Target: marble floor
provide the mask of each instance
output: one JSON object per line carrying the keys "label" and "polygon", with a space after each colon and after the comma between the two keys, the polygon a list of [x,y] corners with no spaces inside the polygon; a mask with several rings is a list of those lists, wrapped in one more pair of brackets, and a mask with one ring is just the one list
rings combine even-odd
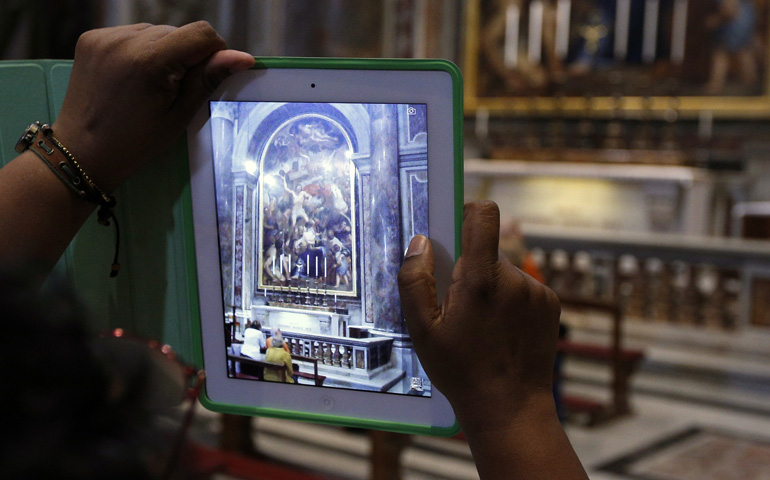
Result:
{"label": "marble floor", "polygon": [[[741,439],[753,439],[766,446],[770,443],[770,348],[770,332],[748,329],[738,332],[706,331],[693,327],[677,327],[659,324],[629,323],[626,344],[645,349],[646,358],[632,381],[632,414],[590,428],[572,420],[565,425],[568,436],[591,478],[600,480],[657,479],[658,477],[627,475],[605,470],[607,464],[641,451],[666,439],[694,429],[722,433]],[[268,457],[340,479],[369,479],[368,453],[370,447],[368,435],[354,430],[274,419],[256,419],[258,449]],[[467,445],[456,439],[414,437],[402,454],[403,478],[416,480],[439,479],[478,479]],[[566,362],[566,392],[596,399],[606,399],[609,395],[607,366],[572,360]],[[200,409],[192,436],[202,442],[211,442],[219,429],[218,416]],[[583,341],[601,341],[607,332],[590,319],[577,320],[572,336]],[[680,477],[675,473],[660,479],[692,478],[683,472]],[[228,480],[234,477],[221,476],[221,480]]]}
{"label": "marble floor", "polygon": [[[738,439],[751,439],[770,444],[770,348],[770,332],[748,328],[734,333],[691,326],[678,327],[662,324],[630,322],[626,330],[626,345],[644,349],[647,357],[632,381],[633,391],[632,395],[633,415],[592,428],[568,425],[567,430],[574,447],[593,479],[617,480],[632,478],[600,470],[603,465],[690,429],[724,432]],[[606,386],[610,376],[606,370],[595,365],[573,361],[565,367],[570,380],[565,388],[572,393],[599,398],[607,395]],[[576,321],[574,336],[581,341],[598,341],[604,333],[592,318]],[[742,479],[747,477],[736,472],[731,478]],[[683,473],[678,478],[691,478]],[[770,473],[770,464],[765,471]]]}

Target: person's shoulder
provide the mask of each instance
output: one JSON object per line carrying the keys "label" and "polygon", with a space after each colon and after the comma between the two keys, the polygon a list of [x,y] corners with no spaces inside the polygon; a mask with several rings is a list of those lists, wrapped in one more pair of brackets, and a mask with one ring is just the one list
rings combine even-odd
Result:
{"label": "person's shoulder", "polygon": [[252,328],[247,328],[244,332],[244,338],[259,337],[262,332],[256,329]]}
{"label": "person's shoulder", "polygon": [[291,355],[287,350],[282,347],[276,347],[275,350],[277,351],[276,355],[283,359],[291,359]]}

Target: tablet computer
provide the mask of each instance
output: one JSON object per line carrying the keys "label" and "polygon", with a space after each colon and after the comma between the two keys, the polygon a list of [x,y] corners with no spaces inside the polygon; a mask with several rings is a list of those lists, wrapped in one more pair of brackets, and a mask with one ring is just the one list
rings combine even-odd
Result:
{"label": "tablet computer", "polygon": [[201,401],[210,410],[240,414],[281,417],[326,423],[422,434],[449,435],[459,431],[451,407],[443,395],[431,384],[412,346],[399,303],[397,277],[405,250],[415,233],[430,236],[436,258],[437,289],[441,300],[448,287],[453,265],[459,253],[459,230],[462,214],[461,74],[452,63],[440,60],[387,60],[260,58],[255,68],[226,79],[195,117],[187,131],[199,318],[195,323],[198,360],[208,374]]}

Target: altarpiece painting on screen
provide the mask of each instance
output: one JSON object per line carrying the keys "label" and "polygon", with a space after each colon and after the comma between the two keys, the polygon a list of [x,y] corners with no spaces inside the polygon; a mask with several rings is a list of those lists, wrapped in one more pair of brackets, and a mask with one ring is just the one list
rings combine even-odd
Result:
{"label": "altarpiece painting on screen", "polygon": [[[427,183],[427,113],[425,105],[387,104],[245,102],[212,102],[212,146],[214,151],[217,205],[227,344],[237,351],[247,325],[258,322],[267,337],[281,331],[301,372],[314,372],[297,381],[326,386],[430,396],[430,385],[414,353],[401,313],[396,280],[405,248],[414,234],[428,234]],[[238,376],[238,362],[229,362],[230,376]]]}

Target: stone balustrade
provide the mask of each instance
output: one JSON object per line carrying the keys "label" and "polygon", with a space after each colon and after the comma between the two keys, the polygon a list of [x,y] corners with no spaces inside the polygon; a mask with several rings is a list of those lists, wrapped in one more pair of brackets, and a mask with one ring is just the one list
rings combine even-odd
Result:
{"label": "stone balustrade", "polygon": [[327,336],[299,332],[283,331],[283,336],[293,354],[317,359],[321,365],[363,373],[370,374],[385,366],[389,365],[391,354],[393,339],[383,337],[355,338]]}

